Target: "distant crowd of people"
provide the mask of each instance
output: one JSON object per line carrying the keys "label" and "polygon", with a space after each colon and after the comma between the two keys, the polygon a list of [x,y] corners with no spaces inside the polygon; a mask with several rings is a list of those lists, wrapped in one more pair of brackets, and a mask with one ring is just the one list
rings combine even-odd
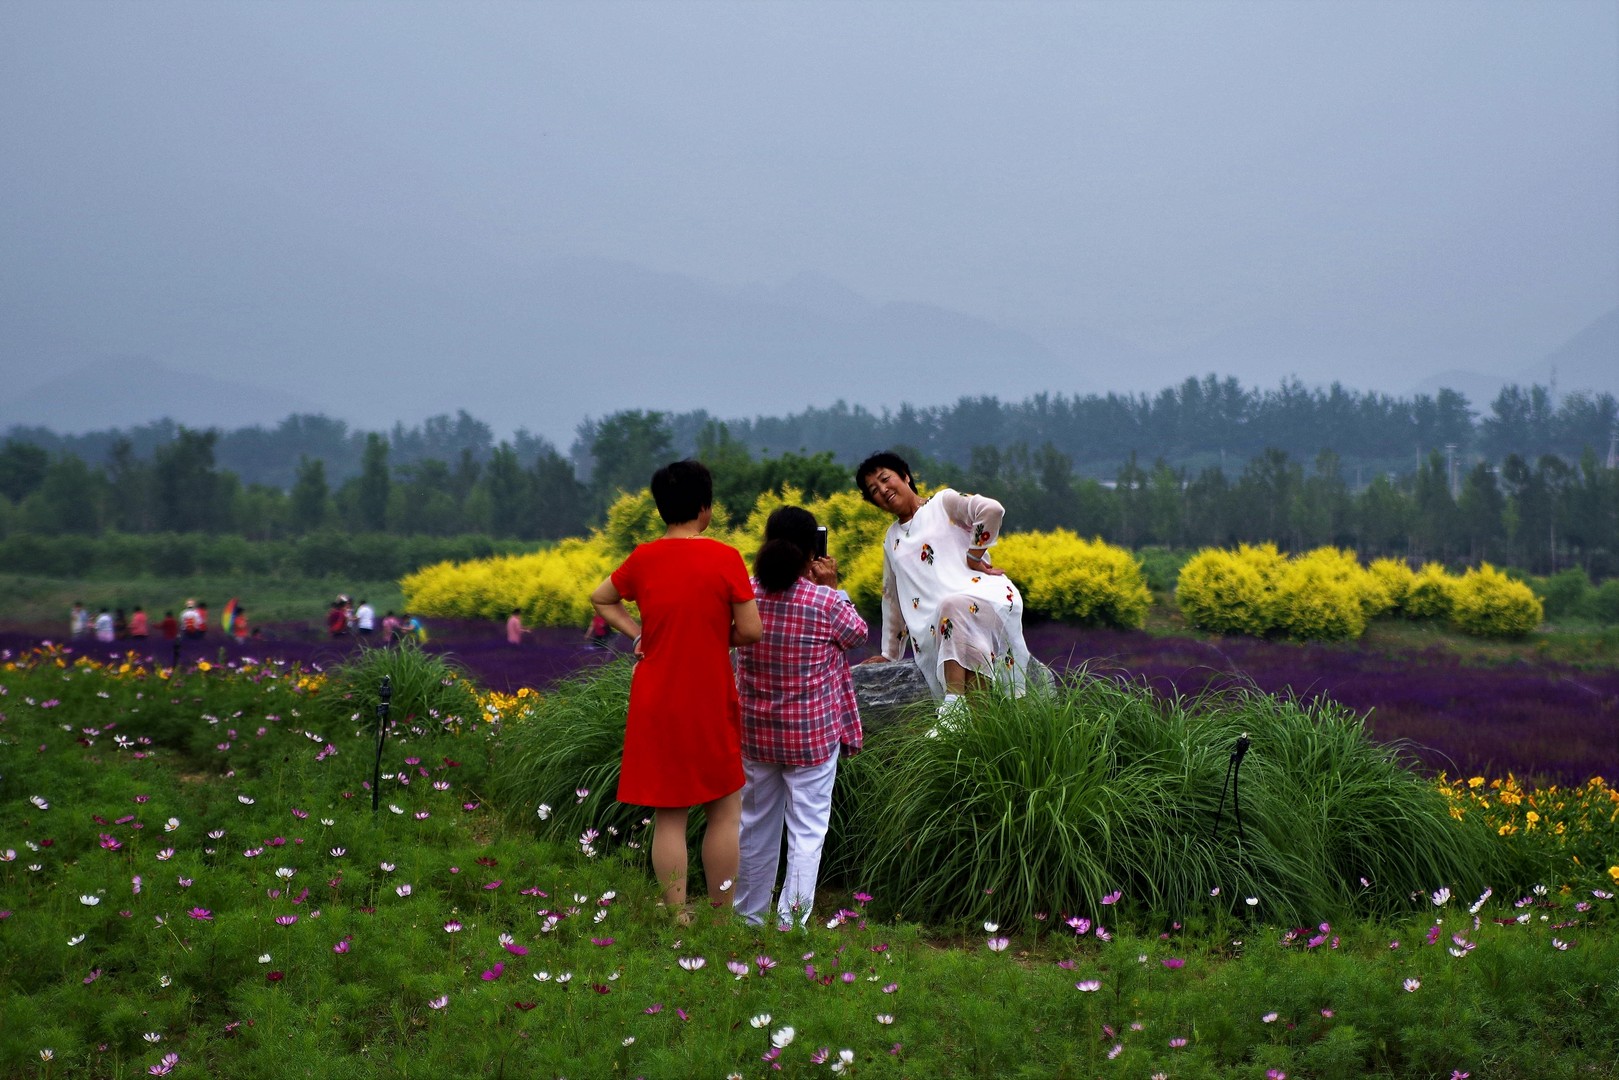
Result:
{"label": "distant crowd of people", "polygon": [[[178,662],[181,642],[205,640],[212,633],[241,642],[263,637],[260,627],[250,625],[246,607],[233,598],[223,606],[216,623],[212,622],[208,602],[188,597],[179,613],[167,609],[155,624],[143,606],[136,606],[126,615],[125,608],[102,607],[93,612],[82,600],[71,605],[69,635],[74,641],[94,640],[102,644],[121,641],[144,642],[154,638],[171,644],[174,658]],[[397,615],[391,610],[378,621],[374,607],[362,598],[356,607],[346,595],[339,595],[329,607],[324,628],[332,639],[352,635],[391,644],[409,640],[425,642],[427,631],[419,619],[412,614]]]}
{"label": "distant crowd of people", "polygon": [[[210,632],[210,612],[206,602],[188,598],[178,615],[172,610],[167,610],[155,627],[143,606],[135,606],[127,616],[123,608],[110,609],[104,605],[93,616],[82,600],[75,602],[70,612],[70,638],[77,640],[92,638],[104,644],[126,639],[145,640],[155,636],[165,641],[200,640]],[[250,627],[245,607],[233,600],[224,605],[218,624],[218,633],[242,641],[260,636],[259,629]]]}
{"label": "distant crowd of people", "polygon": [[375,640],[390,644],[408,640],[421,643],[427,640],[426,628],[416,616],[408,613],[397,615],[390,609],[379,622],[374,607],[362,597],[356,606],[347,595],[340,594],[330,605],[326,618],[326,627],[329,637],[335,639],[353,635],[362,641]]}

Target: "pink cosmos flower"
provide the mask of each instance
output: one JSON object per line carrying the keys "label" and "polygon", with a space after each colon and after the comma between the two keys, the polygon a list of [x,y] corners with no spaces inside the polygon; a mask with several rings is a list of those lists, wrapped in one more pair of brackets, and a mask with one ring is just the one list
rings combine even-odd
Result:
{"label": "pink cosmos flower", "polygon": [[1171,957],[1163,960],[1162,963],[1164,967],[1173,970],[1184,968],[1185,960],[1180,958]]}
{"label": "pink cosmos flower", "polygon": [[341,954],[345,954],[349,952],[351,947],[351,938],[345,937],[337,942],[333,947],[334,953]]}
{"label": "pink cosmos flower", "polygon": [[1116,890],[1102,897],[1100,903],[1104,905],[1112,905],[1122,898],[1122,890]]}
{"label": "pink cosmos flower", "polygon": [[207,909],[199,907],[193,907],[187,914],[194,919],[201,921],[211,921],[213,918],[212,912]]}
{"label": "pink cosmos flower", "polygon": [[492,969],[484,971],[481,976],[484,981],[494,981],[500,978],[504,971],[504,966],[503,962],[497,962]]}

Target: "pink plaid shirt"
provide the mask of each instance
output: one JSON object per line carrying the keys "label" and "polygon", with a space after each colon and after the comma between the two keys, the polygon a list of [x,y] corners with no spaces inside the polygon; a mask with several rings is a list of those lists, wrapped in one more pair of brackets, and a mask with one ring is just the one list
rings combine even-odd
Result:
{"label": "pink plaid shirt", "polygon": [[852,604],[833,589],[800,579],[782,593],[767,593],[753,582],[764,631],[760,643],[737,650],[737,681],[743,716],[742,750],[752,760],[804,767],[824,763],[841,743],[849,754],[859,750],[863,736],[851,674],[844,653],[865,640],[869,629]]}

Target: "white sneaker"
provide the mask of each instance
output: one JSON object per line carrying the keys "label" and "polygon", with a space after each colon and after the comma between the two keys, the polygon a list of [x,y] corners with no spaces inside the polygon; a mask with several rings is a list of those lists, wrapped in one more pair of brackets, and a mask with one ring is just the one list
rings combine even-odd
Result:
{"label": "white sneaker", "polygon": [[937,724],[926,732],[926,737],[937,738],[941,732],[948,733],[956,733],[971,717],[965,700],[961,695],[947,694],[936,712]]}

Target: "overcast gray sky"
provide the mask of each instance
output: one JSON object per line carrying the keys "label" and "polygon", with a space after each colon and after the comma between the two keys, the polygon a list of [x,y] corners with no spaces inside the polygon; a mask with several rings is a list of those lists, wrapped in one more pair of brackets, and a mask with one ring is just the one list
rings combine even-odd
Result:
{"label": "overcast gray sky", "polygon": [[[1365,354],[1300,355],[1291,369],[1305,379],[1404,389],[1421,365],[1509,374],[1542,357],[1619,303],[1619,5],[1610,0],[1313,2],[893,3],[79,3],[0,1],[0,378],[18,388],[105,357],[143,356],[181,371],[276,385],[335,415],[372,424],[464,406],[508,430],[522,422],[560,439],[581,416],[627,406],[706,406],[716,413],[780,412],[840,396],[877,405],[996,391],[969,362],[907,395],[911,374],[873,367],[868,381],[805,392],[638,400],[635,385],[594,381],[589,363],[555,368],[505,315],[522,295],[447,317],[444,383],[368,395],[403,369],[358,345],[390,288],[411,304],[565,256],[620,261],[735,292],[811,274],[838,282],[874,303],[917,302],[976,317],[1051,344],[1082,330],[1133,354],[1205,367],[1211,344],[1366,336]],[[1131,371],[1092,370],[1053,390],[1136,388]],[[1268,383],[1278,369],[1231,364],[1226,373]],[[84,386],[84,416],[102,416],[94,387]],[[380,352],[409,352],[415,331]]]}

